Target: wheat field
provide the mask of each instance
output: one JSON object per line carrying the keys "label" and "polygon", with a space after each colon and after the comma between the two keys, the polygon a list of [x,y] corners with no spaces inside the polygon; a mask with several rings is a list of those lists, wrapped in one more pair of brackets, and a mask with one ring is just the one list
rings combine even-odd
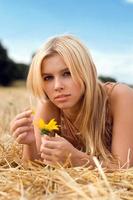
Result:
{"label": "wheat field", "polygon": [[133,168],[125,170],[124,169],[120,169],[116,171],[106,171],[105,169],[101,169],[99,165],[97,165],[97,168],[92,170],[88,168],[84,167],[67,168],[59,167],[53,168],[45,165],[39,161],[24,163],[21,162],[22,146],[16,143],[13,139],[11,135],[9,130],[9,126],[10,122],[16,114],[20,112],[27,107],[31,106],[31,103],[29,99],[29,95],[26,91],[25,87],[14,87],[6,88],[0,87],[0,200],[13,200],[11,199],[20,200],[41,200],[46,199],[50,200],[63,199],[76,200],[74,199],[95,200],[133,200]]}

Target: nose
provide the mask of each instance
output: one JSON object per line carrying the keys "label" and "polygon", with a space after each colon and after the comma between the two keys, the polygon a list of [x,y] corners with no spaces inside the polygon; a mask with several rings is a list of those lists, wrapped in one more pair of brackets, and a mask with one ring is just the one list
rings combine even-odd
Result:
{"label": "nose", "polygon": [[56,78],[54,84],[54,89],[55,91],[59,91],[64,89],[64,85],[60,78]]}

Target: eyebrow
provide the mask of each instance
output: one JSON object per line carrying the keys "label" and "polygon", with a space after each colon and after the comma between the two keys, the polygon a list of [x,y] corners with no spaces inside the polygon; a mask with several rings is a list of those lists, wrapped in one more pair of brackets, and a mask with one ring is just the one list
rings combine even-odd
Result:
{"label": "eyebrow", "polygon": [[[63,68],[65,69],[62,69],[58,72],[62,73],[69,70],[68,68]],[[44,76],[48,75],[51,75],[53,73],[42,73],[42,76],[46,75]]]}

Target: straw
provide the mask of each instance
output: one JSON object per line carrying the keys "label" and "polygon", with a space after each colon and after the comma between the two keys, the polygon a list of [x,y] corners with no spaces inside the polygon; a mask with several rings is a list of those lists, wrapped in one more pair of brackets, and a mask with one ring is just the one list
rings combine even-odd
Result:
{"label": "straw", "polygon": [[[39,160],[35,160],[34,162],[28,162],[22,163],[21,159],[22,155],[22,145],[16,143],[13,139],[11,135],[9,130],[9,126],[10,122],[15,115],[29,105],[27,100],[29,97],[25,92],[23,88],[19,89],[13,88],[8,89],[2,89],[0,101],[0,126],[0,171],[0,200],[45,200],[43,199],[52,200],[58,200],[62,199],[77,200],[75,199],[84,200],[84,199],[91,200],[133,200],[133,168],[127,169],[121,168],[117,170],[107,171],[105,168],[104,170],[95,156],[94,161],[96,165],[95,170],[85,166],[73,167],[70,162],[70,157],[63,166],[59,165],[56,167],[52,167],[46,166],[43,162]],[[130,160],[130,150],[129,148],[127,158],[127,165]],[[71,167],[68,168],[67,163],[69,163]],[[30,99],[30,106],[32,106],[32,102]]]}

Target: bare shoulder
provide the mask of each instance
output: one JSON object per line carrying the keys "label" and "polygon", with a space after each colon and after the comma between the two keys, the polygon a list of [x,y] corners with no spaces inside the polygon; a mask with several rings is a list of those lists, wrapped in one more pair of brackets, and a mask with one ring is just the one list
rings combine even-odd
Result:
{"label": "bare shoulder", "polygon": [[121,108],[122,110],[127,109],[132,107],[133,110],[133,89],[127,85],[125,84],[119,83],[121,84],[118,84],[114,87],[110,96],[111,108],[111,109],[114,113],[116,109],[117,110]]}
{"label": "bare shoulder", "polygon": [[116,85],[113,90],[111,95],[111,99],[114,100],[120,99],[122,97],[128,98],[133,97],[133,88],[132,88],[125,84],[120,83]]}
{"label": "bare shoulder", "polygon": [[38,101],[36,112],[36,117],[38,118],[42,118],[47,122],[51,120],[51,118],[55,118],[58,122],[59,118],[59,113],[60,113],[58,108],[50,101],[46,101],[44,102]]}
{"label": "bare shoulder", "polygon": [[[133,105],[133,89],[124,84],[116,84],[111,93],[110,99],[111,105],[111,110],[113,119],[112,136],[112,141],[111,150],[114,155],[117,155],[120,160],[121,166],[125,165],[126,167],[125,163],[127,163],[127,158],[129,150],[131,150],[132,153],[133,151]],[[133,155],[131,152],[130,157],[130,161],[128,162],[129,166],[133,166]]]}

